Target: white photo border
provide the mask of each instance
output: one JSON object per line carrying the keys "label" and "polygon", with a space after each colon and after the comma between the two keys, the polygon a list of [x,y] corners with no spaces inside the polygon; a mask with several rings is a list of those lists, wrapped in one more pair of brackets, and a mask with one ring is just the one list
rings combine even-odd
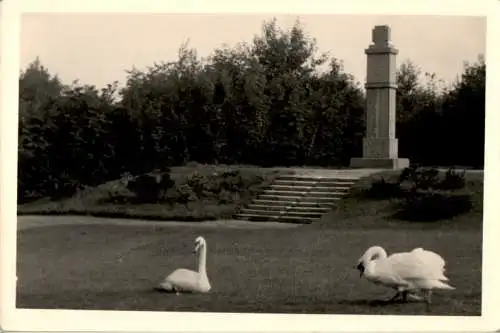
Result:
{"label": "white photo border", "polygon": [[[494,194],[500,185],[500,131],[494,126],[500,123],[500,72],[499,68],[500,48],[497,44],[500,39],[500,1],[443,0],[439,1],[361,0],[342,1],[336,0],[295,0],[281,1],[255,0],[248,2],[224,0],[185,0],[181,1],[149,0],[51,0],[3,0],[2,5],[1,30],[1,79],[0,148],[2,164],[0,170],[0,211],[1,215],[0,250],[1,257],[0,264],[0,324],[2,329],[8,331],[112,331],[116,332],[145,331],[206,331],[223,332],[250,331],[254,332],[273,331],[337,331],[350,332],[371,331],[375,332],[394,331],[470,331],[484,330],[491,331],[500,328],[500,323],[495,314],[500,313],[500,289],[495,282],[500,281],[500,275],[498,271],[497,240],[500,233],[500,225],[496,220],[499,205]],[[47,310],[15,309],[16,243],[16,231],[17,211],[16,207],[18,96],[20,29],[20,15],[27,12],[118,12],[144,13],[163,12],[198,13],[202,12],[231,13],[341,14],[400,15],[452,15],[487,16],[487,30],[486,57],[487,67],[485,168],[484,183],[483,270],[482,317],[453,317],[366,315],[302,315],[162,312],[129,311]]]}

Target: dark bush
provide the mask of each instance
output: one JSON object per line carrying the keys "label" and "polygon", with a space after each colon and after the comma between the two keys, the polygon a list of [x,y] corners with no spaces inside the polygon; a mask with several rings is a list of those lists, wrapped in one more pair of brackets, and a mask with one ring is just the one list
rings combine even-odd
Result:
{"label": "dark bush", "polygon": [[401,196],[403,192],[399,183],[395,182],[386,181],[382,176],[381,179],[373,182],[372,183],[369,189],[365,191],[365,197],[373,199],[381,199],[379,200],[385,199],[396,198]]}
{"label": "dark bush", "polygon": [[403,185],[408,184],[408,186],[411,191],[424,190],[429,190],[433,189],[437,187],[440,181],[439,176],[439,170],[436,168],[428,168],[417,166],[411,166],[404,169],[401,173],[399,179],[400,184]]}
{"label": "dark bush", "polygon": [[173,189],[166,192],[164,197],[165,201],[171,204],[177,203],[186,204],[201,199],[216,200],[221,204],[227,204],[238,200],[240,192],[252,186],[255,181],[259,182],[264,179],[257,177],[254,179],[244,179],[239,170],[220,172],[214,172],[210,174],[200,174],[197,170],[185,178],[185,180],[180,182],[180,186],[176,189]]}
{"label": "dark bush", "polygon": [[197,197],[190,186],[186,184],[182,184],[177,188],[171,188],[173,189],[167,191],[164,198],[168,203],[173,204],[177,203],[182,204],[186,204],[190,202],[198,200],[197,199]]}
{"label": "dark bush", "polygon": [[186,185],[190,187],[191,191],[195,194],[195,196],[199,198],[205,197],[210,194],[208,193],[210,188],[212,187],[210,183],[213,181],[211,178],[201,174],[196,171],[191,175],[189,176],[187,180]]}
{"label": "dark bush", "polygon": [[128,181],[127,188],[135,194],[137,200],[144,203],[154,203],[158,202],[164,198],[165,194],[168,189],[172,188],[175,183],[170,177],[169,172],[159,174],[147,174],[141,175],[135,178]]}
{"label": "dark bush", "polygon": [[440,181],[438,185],[437,186],[438,189],[447,190],[456,190],[464,188],[466,184],[465,174],[465,170],[461,172],[458,172],[451,168],[445,173],[444,179]]}
{"label": "dark bush", "polygon": [[72,178],[68,175],[64,174],[58,179],[54,179],[52,185],[52,190],[50,191],[51,195],[50,196],[51,200],[59,200],[59,199],[72,197],[77,191],[83,188],[82,184],[78,181]]}
{"label": "dark bush", "polygon": [[396,218],[409,221],[433,221],[450,218],[463,213],[467,212],[472,209],[473,205],[471,197],[469,194],[446,192],[439,192],[432,191],[428,192],[419,192],[416,194],[411,196],[406,200],[402,201],[399,211],[395,215]]}

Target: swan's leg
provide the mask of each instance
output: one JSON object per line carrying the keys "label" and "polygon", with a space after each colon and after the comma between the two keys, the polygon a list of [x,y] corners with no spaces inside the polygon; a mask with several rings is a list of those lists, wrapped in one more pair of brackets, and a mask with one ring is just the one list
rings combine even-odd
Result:
{"label": "swan's leg", "polygon": [[401,290],[398,289],[395,295],[390,299],[389,298],[389,302],[394,302],[398,300],[402,295],[402,294]]}
{"label": "swan's leg", "polygon": [[412,292],[409,290],[403,290],[402,293],[402,298],[404,302],[408,302],[410,300],[421,300],[421,298],[413,292]]}
{"label": "swan's leg", "polygon": [[403,292],[402,290],[402,298],[404,302],[408,302],[408,298],[409,292],[408,290],[404,290]]}
{"label": "swan's leg", "polygon": [[407,294],[409,300],[420,301],[422,300],[422,298],[416,294],[411,292],[409,292],[408,295]]}
{"label": "swan's leg", "polygon": [[429,306],[432,302],[431,300],[432,294],[432,290],[427,290],[426,293],[426,297],[427,295],[426,300],[427,304],[429,304]]}

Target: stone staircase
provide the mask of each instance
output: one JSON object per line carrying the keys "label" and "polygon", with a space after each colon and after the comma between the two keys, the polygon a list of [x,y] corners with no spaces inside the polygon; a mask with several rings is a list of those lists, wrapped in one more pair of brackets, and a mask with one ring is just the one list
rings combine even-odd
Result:
{"label": "stone staircase", "polygon": [[310,223],[317,219],[334,208],[336,204],[350,189],[353,184],[361,178],[361,175],[344,173],[325,175],[305,174],[286,175],[281,176],[274,181],[270,186],[261,193],[247,206],[242,209],[234,218],[240,220],[285,222],[300,223]]}

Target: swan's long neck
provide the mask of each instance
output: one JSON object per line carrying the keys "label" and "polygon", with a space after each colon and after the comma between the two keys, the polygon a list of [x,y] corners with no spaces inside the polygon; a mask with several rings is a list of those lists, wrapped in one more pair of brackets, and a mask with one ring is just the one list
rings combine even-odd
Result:
{"label": "swan's long neck", "polygon": [[206,256],[207,246],[205,243],[201,248],[201,250],[199,256],[198,268],[198,272],[203,275],[206,275]]}
{"label": "swan's long neck", "polygon": [[366,264],[373,260],[378,259],[383,259],[387,258],[387,254],[385,250],[383,248],[379,247],[374,247],[370,249],[369,249],[364,259],[365,263]]}

